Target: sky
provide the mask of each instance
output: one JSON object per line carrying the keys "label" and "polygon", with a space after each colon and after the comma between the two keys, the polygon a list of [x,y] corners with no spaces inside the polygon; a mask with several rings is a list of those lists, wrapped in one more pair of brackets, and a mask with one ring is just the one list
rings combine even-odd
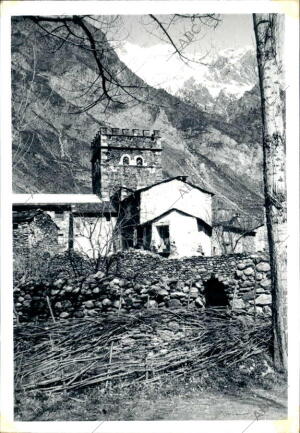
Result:
{"label": "sky", "polygon": [[[234,48],[240,48],[246,45],[254,45],[254,37],[252,19],[252,15],[230,15],[220,15],[221,20],[215,30],[203,27],[199,35],[201,39],[198,43],[193,45],[191,49],[206,50],[211,49],[212,46],[217,49]],[[124,28],[128,32],[127,41],[139,46],[144,47],[160,44],[161,40],[156,36],[151,35],[150,31],[155,29],[150,19],[146,16],[122,16]],[[183,31],[183,26],[178,25],[172,28],[172,34],[176,35],[178,41]],[[186,22],[186,30],[190,30],[190,23]]]}

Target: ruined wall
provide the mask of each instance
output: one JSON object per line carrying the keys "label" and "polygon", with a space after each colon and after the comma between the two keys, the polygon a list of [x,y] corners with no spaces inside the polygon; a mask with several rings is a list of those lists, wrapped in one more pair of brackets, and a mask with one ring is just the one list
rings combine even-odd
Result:
{"label": "ruined wall", "polygon": [[[134,130],[113,128],[102,128],[96,136],[92,144],[92,164],[93,192],[101,195],[103,199],[108,199],[122,186],[135,190],[142,187],[150,185],[161,180],[162,178],[161,153],[162,149],[159,131],[153,131],[133,129]],[[123,160],[124,156],[128,157],[129,164],[125,165]],[[138,165],[137,160],[140,156],[142,159],[142,165]]]}
{"label": "ruined wall", "polygon": [[243,254],[213,257],[195,257],[187,259],[164,259],[154,254],[130,251],[117,254],[107,276],[102,270],[92,275],[73,278],[61,275],[49,282],[38,282],[30,281],[14,290],[15,309],[19,321],[44,320],[50,318],[50,312],[46,297],[48,295],[54,316],[59,318],[96,316],[105,311],[112,312],[130,312],[145,308],[206,308],[212,298],[212,294],[221,288],[227,309],[242,311],[250,315],[271,316],[270,269],[267,257],[261,254],[247,255]]}
{"label": "ruined wall", "polygon": [[37,211],[35,216],[29,221],[19,222],[18,224],[14,223],[13,238],[14,253],[24,255],[31,249],[39,249],[44,252],[48,252],[54,254],[58,253],[60,250],[58,240],[58,228],[52,219],[48,214],[41,211]]}
{"label": "ruined wall", "polygon": [[[14,220],[13,239],[13,250],[14,272],[14,278],[18,279],[24,276],[34,273],[46,263],[49,259],[49,257],[56,255],[61,251],[61,247],[58,241],[58,228],[49,215],[41,211],[35,211],[36,215],[28,220],[22,220],[22,212],[19,212],[19,221],[17,224]],[[25,210],[24,215],[29,214]]]}

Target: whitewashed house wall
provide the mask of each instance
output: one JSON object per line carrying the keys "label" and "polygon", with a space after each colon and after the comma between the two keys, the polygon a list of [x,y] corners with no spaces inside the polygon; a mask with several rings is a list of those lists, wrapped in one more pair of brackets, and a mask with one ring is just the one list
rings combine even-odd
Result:
{"label": "whitewashed house wall", "polygon": [[180,210],[201,219],[206,223],[211,226],[212,222],[212,195],[190,185],[175,178],[174,180],[158,184],[144,191],[141,191],[140,204],[140,224],[156,218],[173,208]]}
{"label": "whitewashed house wall", "polygon": [[170,242],[171,246],[170,251],[170,257],[179,257],[203,255],[207,256],[211,255],[211,235],[200,221],[198,224],[197,218],[182,213],[174,209],[168,214],[157,219],[152,225],[151,247],[159,252],[163,252],[161,248],[162,242],[158,230],[159,226],[165,225],[169,225]]}
{"label": "whitewashed house wall", "polygon": [[266,225],[262,225],[262,226],[258,228],[255,230],[256,234],[255,239],[255,250],[258,251],[268,251],[268,242],[267,227]]}
{"label": "whitewashed house wall", "polygon": [[112,217],[108,220],[103,216],[97,216],[93,217],[89,216],[74,216],[74,250],[79,252],[92,258],[96,258],[99,256],[105,256],[112,253],[115,239],[114,238],[114,228],[116,224],[116,218]]}
{"label": "whitewashed house wall", "polygon": [[58,244],[60,245],[61,249],[62,252],[68,250],[69,235],[70,213],[71,212],[63,210],[59,213],[54,211],[49,211],[47,210],[46,212],[52,219],[58,227],[59,228],[58,235]]}

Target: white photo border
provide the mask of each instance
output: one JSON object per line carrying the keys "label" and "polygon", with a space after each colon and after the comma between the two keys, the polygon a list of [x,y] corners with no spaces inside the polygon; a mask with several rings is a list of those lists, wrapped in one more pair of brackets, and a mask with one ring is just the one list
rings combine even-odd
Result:
{"label": "white photo border", "polygon": [[[299,24],[297,1],[194,1],[3,1],[1,7],[1,196],[1,358],[1,432],[40,432],[107,433],[128,432],[132,433],[149,432],[180,433],[185,430],[190,432],[255,433],[298,433],[299,393],[299,266],[299,83],[299,42],[298,38]],[[289,345],[288,406],[288,419],[271,421],[253,420],[225,421],[149,421],[39,422],[13,422],[13,347],[12,260],[12,227],[11,214],[13,198],[12,193],[11,117],[10,20],[12,16],[23,15],[57,15],[80,14],[107,15],[121,14],[125,15],[185,13],[203,13],[208,11],[212,13],[231,14],[250,14],[255,12],[278,13],[285,13],[285,51],[287,114],[287,158],[288,218],[288,341]]]}

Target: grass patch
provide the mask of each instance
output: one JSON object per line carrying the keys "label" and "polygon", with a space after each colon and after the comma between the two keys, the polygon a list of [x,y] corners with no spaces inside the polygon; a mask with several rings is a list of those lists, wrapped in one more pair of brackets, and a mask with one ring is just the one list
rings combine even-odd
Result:
{"label": "grass patch", "polygon": [[285,378],[276,375],[268,379],[268,386],[248,376],[248,381],[241,389],[236,381],[233,387],[231,380],[233,373],[224,381],[219,379],[224,372],[211,370],[201,377],[194,377],[189,380],[175,379],[168,382],[157,384],[149,384],[145,383],[135,386],[124,387],[120,384],[112,389],[106,389],[98,385],[70,392],[51,393],[42,391],[22,392],[17,393],[15,411],[15,419],[25,421],[59,421],[146,420],[199,419],[226,419],[226,414],[228,419],[245,419],[260,411],[262,419],[270,418],[277,419],[285,417],[286,409]]}

